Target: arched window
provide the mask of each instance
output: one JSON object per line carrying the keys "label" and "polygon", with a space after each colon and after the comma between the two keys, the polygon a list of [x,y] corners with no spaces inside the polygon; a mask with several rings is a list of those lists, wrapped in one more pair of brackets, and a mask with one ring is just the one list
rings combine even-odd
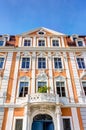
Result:
{"label": "arched window", "polygon": [[25,76],[24,76],[20,78],[19,83],[19,91],[18,96],[20,97],[24,97],[28,94],[29,90],[29,78]]}

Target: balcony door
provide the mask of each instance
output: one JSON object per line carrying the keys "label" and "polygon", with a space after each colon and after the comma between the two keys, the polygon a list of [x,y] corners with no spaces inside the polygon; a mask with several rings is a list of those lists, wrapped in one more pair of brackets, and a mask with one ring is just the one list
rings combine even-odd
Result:
{"label": "balcony door", "polygon": [[53,124],[52,117],[46,114],[41,115],[43,114],[41,114],[36,116],[35,116],[33,120],[32,126],[32,130],[54,130],[54,125]]}

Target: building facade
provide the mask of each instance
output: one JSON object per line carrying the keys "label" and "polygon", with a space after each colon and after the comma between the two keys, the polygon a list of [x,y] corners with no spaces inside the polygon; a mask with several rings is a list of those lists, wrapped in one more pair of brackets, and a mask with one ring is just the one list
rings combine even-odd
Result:
{"label": "building facade", "polygon": [[14,36],[12,35],[0,35],[0,130],[86,130],[86,36],[81,36],[75,35],[69,36],[49,29],[42,27],[19,35]]}

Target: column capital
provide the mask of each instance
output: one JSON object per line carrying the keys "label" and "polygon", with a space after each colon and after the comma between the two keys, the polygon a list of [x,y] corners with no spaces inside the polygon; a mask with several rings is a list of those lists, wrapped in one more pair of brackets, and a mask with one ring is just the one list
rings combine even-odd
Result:
{"label": "column capital", "polygon": [[62,114],[61,109],[61,107],[60,106],[56,106],[56,113],[57,115],[61,115]]}

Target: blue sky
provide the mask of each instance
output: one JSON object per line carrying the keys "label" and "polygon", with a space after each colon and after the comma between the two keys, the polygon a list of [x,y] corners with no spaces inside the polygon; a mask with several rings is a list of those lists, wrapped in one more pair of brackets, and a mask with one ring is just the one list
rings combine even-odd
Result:
{"label": "blue sky", "polygon": [[0,34],[18,34],[24,32],[26,32],[32,29],[40,27],[45,27],[60,32],[67,34],[77,34],[86,35],[86,0],[1,0],[0,3]]}

